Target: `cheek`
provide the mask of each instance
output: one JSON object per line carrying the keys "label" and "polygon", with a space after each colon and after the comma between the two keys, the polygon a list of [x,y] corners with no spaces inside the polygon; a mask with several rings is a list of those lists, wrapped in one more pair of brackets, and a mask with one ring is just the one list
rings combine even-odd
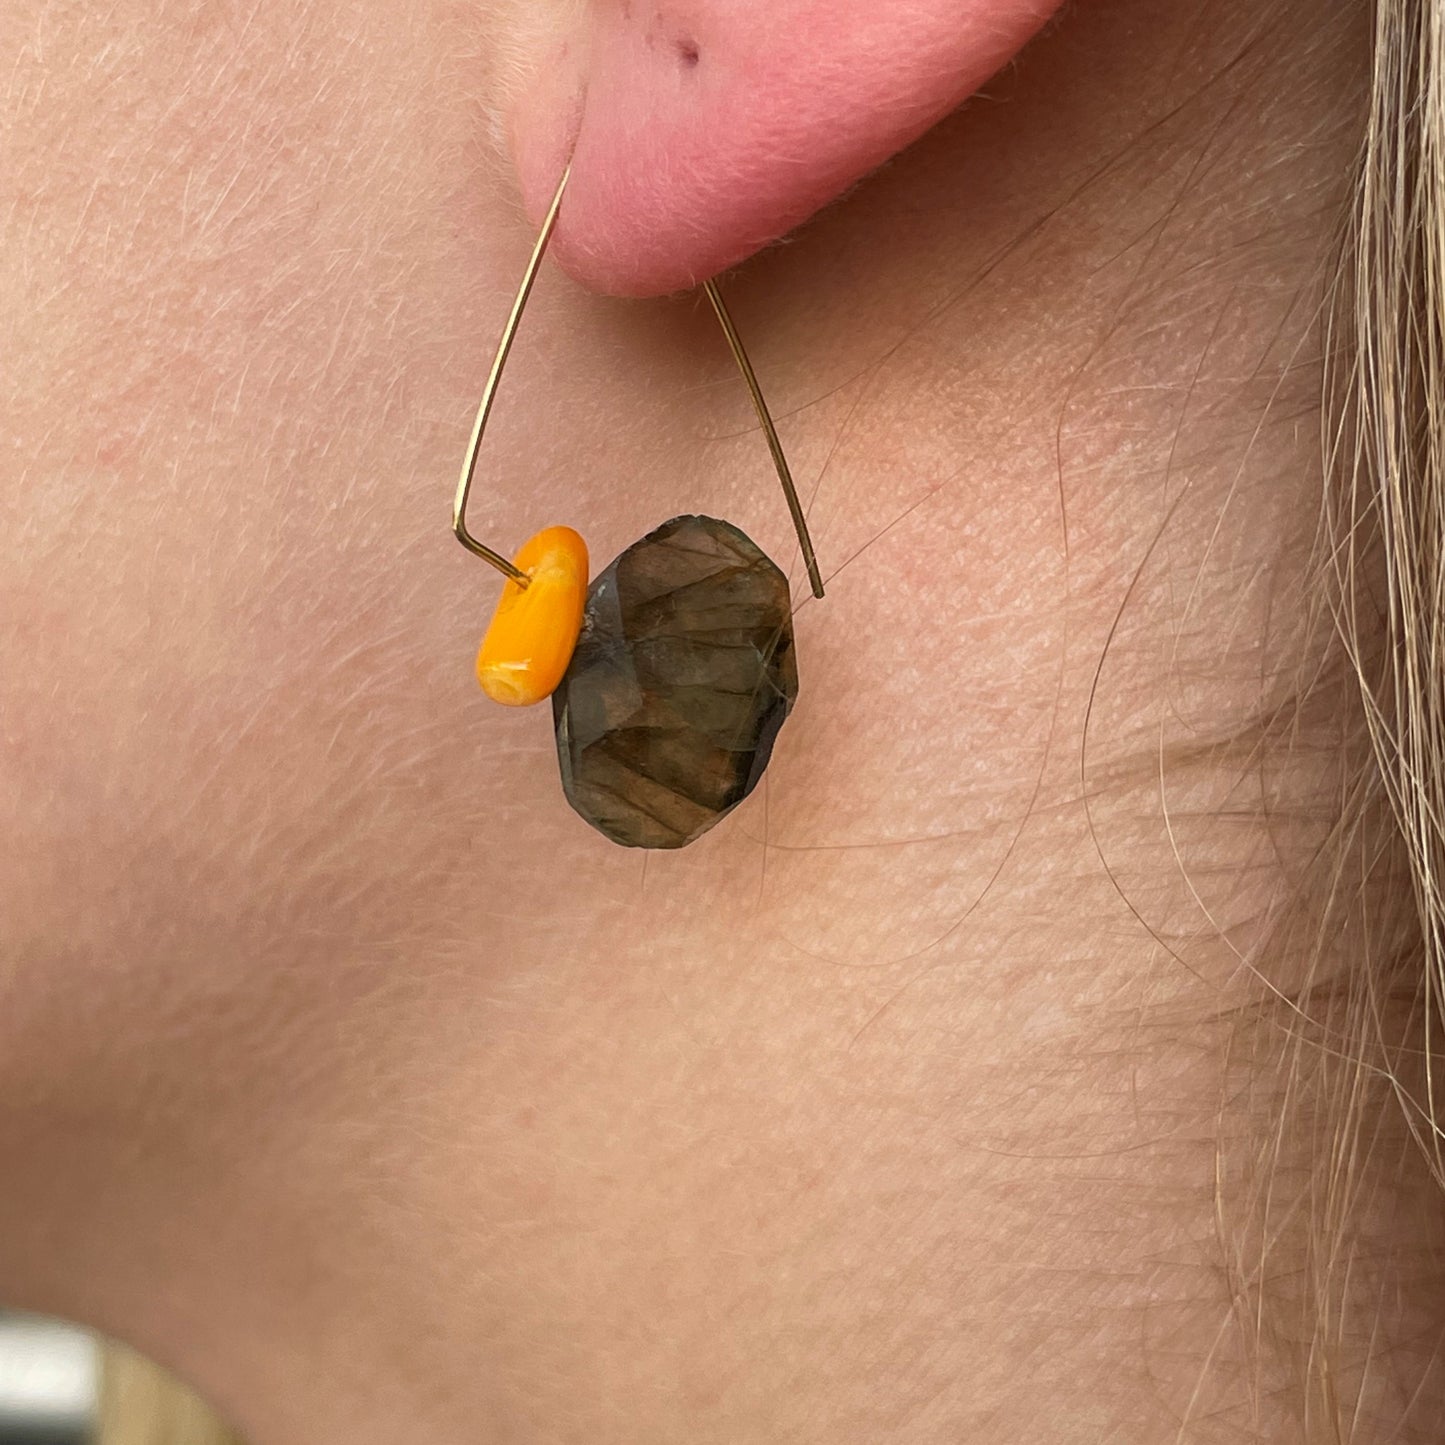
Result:
{"label": "cheek", "polygon": [[[43,969],[72,954],[107,961],[170,959],[178,980],[276,949],[284,938],[328,937],[342,950],[409,929],[435,868],[414,819],[444,815],[424,766],[444,725],[423,657],[450,605],[452,576],[415,551],[424,506],[435,505],[440,554],[455,442],[448,361],[467,354],[457,295],[437,278],[459,274],[444,205],[461,145],[435,116],[436,36],[406,17],[315,7],[293,24],[278,16],[244,48],[225,24],[179,28],[167,46],[140,46],[124,4],[103,19],[57,11],[54,65],[19,90],[48,100],[17,134],[17,207],[0,229],[39,303],[4,297],[17,366],[6,421],[29,468],[0,491],[0,647],[6,672],[0,830],[20,845],[6,852],[0,953]],[[417,492],[433,476],[442,479],[419,508]]]}

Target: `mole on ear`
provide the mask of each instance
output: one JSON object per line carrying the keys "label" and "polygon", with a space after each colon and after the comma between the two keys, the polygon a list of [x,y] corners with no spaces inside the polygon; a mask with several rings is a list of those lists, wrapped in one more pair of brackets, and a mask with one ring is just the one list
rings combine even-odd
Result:
{"label": "mole on ear", "polygon": [[636,297],[691,288],[785,234],[949,113],[1010,59],[1061,5],[1061,0],[608,0],[591,0],[537,53],[534,80],[521,94],[512,117],[515,154],[526,211],[539,222],[570,155],[574,169],[553,245],[555,258],[578,282],[599,291]]}

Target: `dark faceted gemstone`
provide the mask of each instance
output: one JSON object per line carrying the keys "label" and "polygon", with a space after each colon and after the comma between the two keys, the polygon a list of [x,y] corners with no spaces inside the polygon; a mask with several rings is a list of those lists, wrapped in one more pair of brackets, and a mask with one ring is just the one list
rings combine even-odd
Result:
{"label": "dark faceted gemstone", "polygon": [[552,701],[563,787],[575,811],[607,837],[628,847],[679,848],[701,835],[751,792],[770,760],[774,740],[798,693],[788,581],[775,564],[739,529],[710,517],[676,517],[625,550],[590,586],[579,644]]}

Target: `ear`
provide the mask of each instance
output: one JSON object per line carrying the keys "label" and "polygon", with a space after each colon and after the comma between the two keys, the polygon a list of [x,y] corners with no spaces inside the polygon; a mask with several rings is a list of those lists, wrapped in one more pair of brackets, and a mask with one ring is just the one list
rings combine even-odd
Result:
{"label": "ear", "polygon": [[573,168],[553,242],[553,255],[578,281],[600,291],[635,297],[691,287],[783,235],[945,116],[1013,56],[1063,0],[584,0],[542,48],[538,77],[513,114],[514,145],[526,210],[539,223],[570,155]]}

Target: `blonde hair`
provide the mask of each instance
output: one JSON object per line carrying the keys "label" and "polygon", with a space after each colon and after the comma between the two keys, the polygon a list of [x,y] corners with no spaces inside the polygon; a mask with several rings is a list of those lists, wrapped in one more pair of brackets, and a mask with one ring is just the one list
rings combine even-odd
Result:
{"label": "blonde hair", "polygon": [[1445,0],[1374,0],[1373,41],[1356,175],[1324,323],[1323,496],[1318,563],[1325,617],[1344,665],[1322,690],[1336,706],[1341,685],[1357,703],[1357,726],[1343,735],[1335,827],[1317,859],[1318,879],[1288,941],[1312,960],[1303,987],[1263,1009],[1240,1036],[1249,1122],[1232,1137],[1222,1129],[1218,1200],[1235,1305],[1252,1353],[1256,1404],[1272,1362],[1294,1377],[1284,1386],[1305,1442],[1357,1439],[1364,1422],[1386,1431],[1437,1429],[1440,1287],[1441,1188],[1445,1186],[1445,1053],[1440,1046],[1445,996]]}
{"label": "blonde hair", "polygon": [[[1377,0],[1370,107],[1338,296],[1349,331],[1341,348],[1329,348],[1327,475],[1339,478],[1327,519],[1338,568],[1341,630],[1359,681],[1372,752],[1412,885],[1417,932],[1413,942],[1426,1063],[1436,1056],[1440,1005],[1445,996],[1445,523],[1445,6],[1438,0]],[[1438,1182],[1445,1184],[1436,1072],[1427,1068],[1423,1099],[1398,1095]]]}

